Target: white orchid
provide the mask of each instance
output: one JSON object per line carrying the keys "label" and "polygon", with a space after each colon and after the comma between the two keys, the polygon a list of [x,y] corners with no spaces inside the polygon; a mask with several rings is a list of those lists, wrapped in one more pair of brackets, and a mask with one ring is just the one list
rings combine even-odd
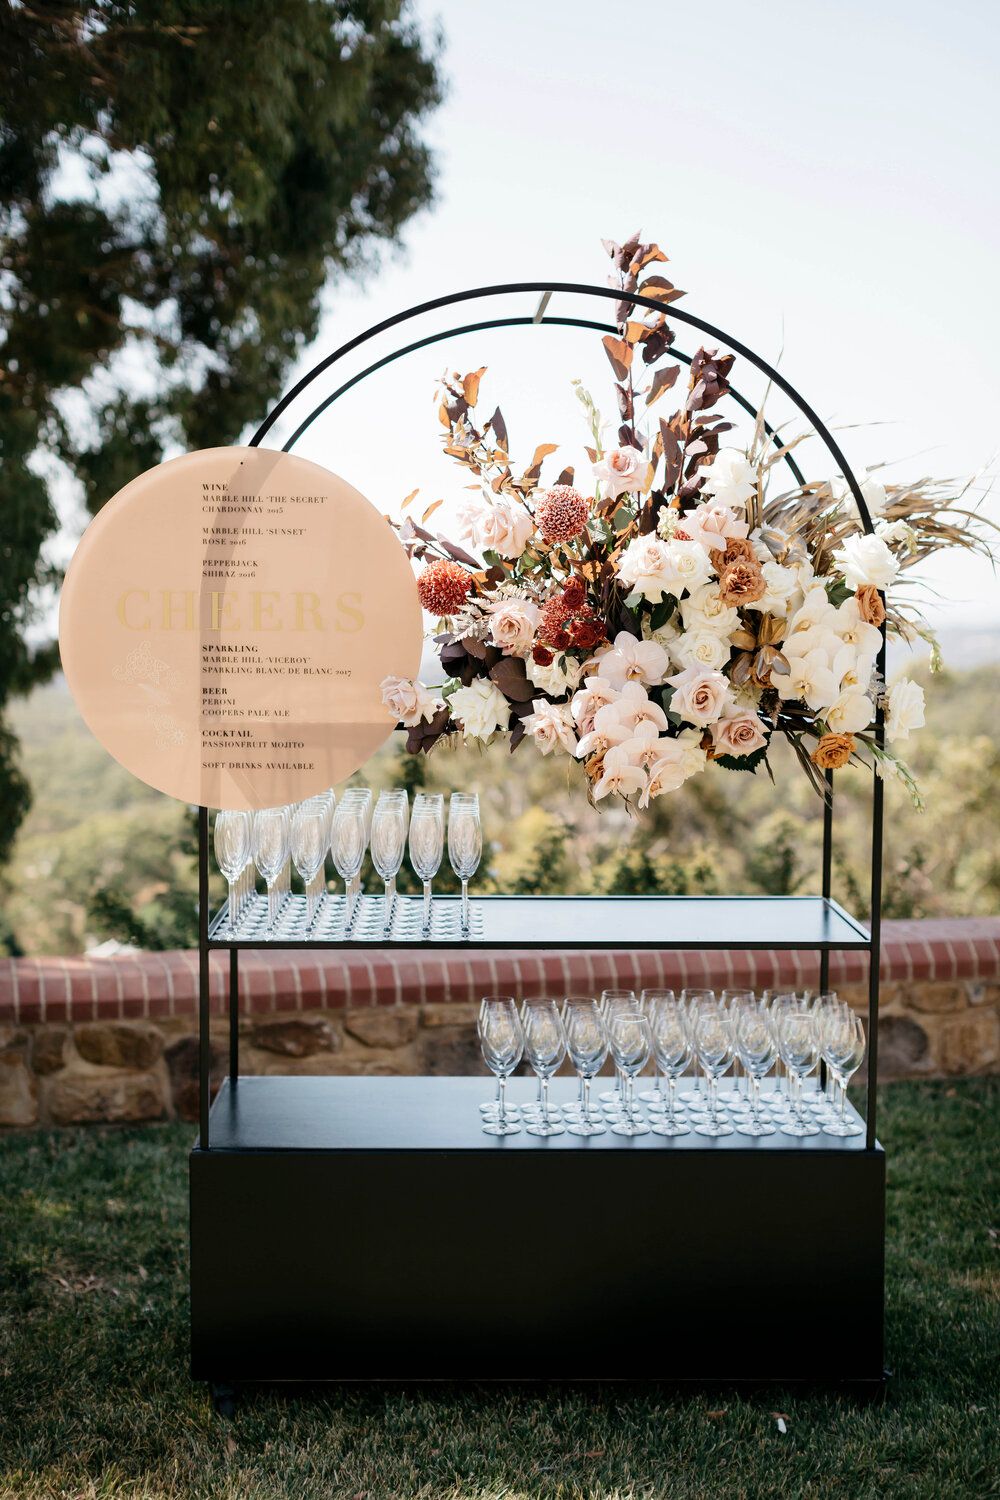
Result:
{"label": "white orchid", "polygon": [[628,632],[622,631],[616,636],[611,650],[600,657],[600,675],[618,689],[633,681],[655,685],[662,682],[669,664],[667,651],[655,640],[640,640]]}
{"label": "white orchid", "polygon": [[596,801],[612,793],[626,797],[645,790],[647,779],[645,773],[629,761],[622,744],[609,749],[604,756],[602,775],[594,786],[592,795]]}
{"label": "white orchid", "polygon": [[829,730],[834,733],[853,734],[864,730],[872,722],[874,707],[872,701],[865,693],[854,688],[848,688],[840,693],[824,715]]}
{"label": "white orchid", "polygon": [[839,693],[839,683],[829,664],[829,655],[826,650],[815,649],[802,656],[789,659],[789,674],[776,676],[773,680],[781,699],[803,700],[814,711],[829,707],[836,699]]}

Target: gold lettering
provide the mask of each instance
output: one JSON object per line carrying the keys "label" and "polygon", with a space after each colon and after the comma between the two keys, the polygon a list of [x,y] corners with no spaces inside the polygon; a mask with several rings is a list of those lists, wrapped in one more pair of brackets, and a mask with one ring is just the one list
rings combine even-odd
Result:
{"label": "gold lettering", "polygon": [[[338,597],[337,604],[339,613],[342,618],[338,623],[336,628],[340,631],[346,633],[356,633],[364,628],[365,620],[364,613],[360,607],[361,601],[361,595],[356,592],[345,592]],[[348,601],[356,601],[354,604]]]}
{"label": "gold lettering", "polygon": [[[194,605],[194,594],[193,590],[177,591],[163,590],[161,623],[164,630],[169,630],[177,628],[191,631],[195,628]],[[179,609],[183,612],[183,625],[175,626],[173,622],[174,613]],[[173,603],[176,598],[178,604]]]}
{"label": "gold lettering", "polygon": [[128,609],[129,599],[138,598],[148,605],[150,596],[148,591],[134,589],[126,591],[119,596],[117,607],[117,615],[120,622],[126,629],[135,630],[146,630],[150,628],[148,613],[142,623],[132,623],[128,617]]}
{"label": "gold lettering", "polygon": [[[279,592],[273,590],[265,591],[254,590],[251,594],[252,608],[252,628],[256,630],[281,629],[281,619],[274,617],[274,605],[263,601],[268,597],[276,600],[280,598]],[[265,622],[265,611],[267,618]]]}
{"label": "gold lettering", "polygon": [[213,591],[211,595],[211,627],[212,631],[233,630],[239,628],[239,622],[233,613],[235,606],[233,595],[224,591]]}
{"label": "gold lettering", "polygon": [[[323,630],[324,628],[320,612],[320,602],[319,597],[315,592],[295,592],[295,631],[302,631],[308,628]],[[306,622],[307,613],[310,618],[308,626]]]}

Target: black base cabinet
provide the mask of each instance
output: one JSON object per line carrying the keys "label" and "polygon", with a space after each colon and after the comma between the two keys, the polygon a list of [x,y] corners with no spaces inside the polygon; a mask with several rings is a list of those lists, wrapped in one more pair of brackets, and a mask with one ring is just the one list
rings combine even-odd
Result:
{"label": "black base cabinet", "polygon": [[[876,1390],[883,1382],[884,1152],[864,1149],[864,1139],[705,1137],[487,1137],[480,1129],[478,1105],[491,1089],[486,1078],[248,1078],[224,1086],[212,1109],[212,1150],[191,1153],[192,1374],[215,1385],[284,1381],[605,1380],[655,1377],[669,1383],[818,1383]],[[533,1080],[513,1080],[511,1098],[534,1097]],[[569,1097],[576,1085],[569,1078],[554,1085],[554,1099]]]}

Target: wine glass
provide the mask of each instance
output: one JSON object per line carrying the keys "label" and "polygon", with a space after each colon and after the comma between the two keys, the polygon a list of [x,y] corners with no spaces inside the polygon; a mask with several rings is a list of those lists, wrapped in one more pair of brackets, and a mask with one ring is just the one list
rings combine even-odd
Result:
{"label": "wine glass", "polygon": [[521,1061],[524,1049],[524,1036],[513,997],[494,996],[484,998],[479,1019],[479,1037],[484,1060],[498,1081],[498,1109],[496,1121],[488,1120],[482,1126],[483,1132],[491,1135],[504,1136],[519,1132],[520,1127],[507,1116],[505,1096],[506,1080]]}
{"label": "wine glass", "polygon": [[[639,1008],[635,991],[631,989],[606,989],[601,992],[599,1006],[606,1025],[615,1013],[625,1011],[633,1011]],[[601,1105],[620,1113],[624,1096],[624,1079],[616,1064],[616,1075],[614,1088],[600,1093],[598,1098]]]}
{"label": "wine glass", "polygon": [[595,1121],[590,1113],[590,1093],[591,1081],[599,1072],[607,1056],[609,1044],[607,1031],[598,1006],[593,1000],[569,998],[566,1003],[564,1013],[564,1027],[568,1052],[573,1065],[580,1077],[582,1093],[580,1117],[567,1126],[570,1134],[587,1137],[605,1133],[605,1126]]}
{"label": "wine glass", "polygon": [[430,935],[432,912],[432,881],[439,869],[443,858],[444,836],[443,796],[425,799],[422,795],[415,800],[409,827],[409,858],[414,872],[423,883],[423,919],[422,930],[425,937]]}
{"label": "wine glass", "polygon": [[693,1053],[691,1037],[682,1011],[675,998],[660,1000],[650,1014],[651,1041],[659,1070],[668,1081],[666,1113],[651,1126],[653,1133],[670,1137],[690,1133],[688,1126],[676,1118],[676,1093],[677,1079],[691,1063]]}
{"label": "wine glass", "polygon": [[453,871],[461,882],[461,930],[464,937],[469,935],[470,923],[468,883],[478,868],[482,853],[482,835],[478,793],[454,793],[450,795],[448,821],[448,854]]}
{"label": "wine glass", "polygon": [[556,1003],[551,1000],[534,1000],[525,1007],[522,1025],[524,1037],[524,1054],[539,1080],[541,1088],[541,1117],[526,1127],[529,1134],[546,1137],[564,1133],[564,1126],[551,1118],[549,1110],[549,1081],[562,1062],[566,1052],[566,1039]]}
{"label": "wine glass", "polygon": [[839,1091],[839,1104],[836,1116],[822,1125],[824,1133],[840,1137],[864,1134],[864,1127],[857,1121],[846,1118],[845,1108],[848,1084],[864,1059],[866,1042],[863,1025],[860,1017],[846,1007],[842,1011],[827,1017],[823,1035],[823,1055],[836,1081]]}
{"label": "wine glass", "polygon": [[[749,1077],[746,1078],[746,1093],[741,1092],[739,1077],[742,1067],[739,1057],[738,1049],[735,1049],[732,1069],[733,1089],[720,1091],[720,1100],[732,1113],[746,1114],[749,1110]],[[756,997],[753,991],[746,989],[725,988],[720,992],[719,999],[724,1009],[732,1016],[734,1027],[734,1039],[739,1013],[743,1010],[756,1005]]]}
{"label": "wine glass", "polygon": [[389,935],[394,897],[391,885],[402,863],[406,842],[406,793],[384,792],[380,796],[372,818],[370,851],[373,865],[384,883],[383,916],[383,935]]}
{"label": "wine glass", "polygon": [[609,1041],[614,1060],[626,1082],[624,1113],[611,1127],[613,1133],[630,1137],[649,1133],[649,1126],[634,1115],[634,1078],[642,1069],[650,1057],[651,1043],[649,1023],[645,1015],[636,1010],[613,1011],[608,1022]]}
{"label": "wine glass", "polygon": [[[500,1081],[498,1077],[494,1099],[480,1103],[479,1110],[484,1119],[494,1121],[499,1117],[500,1101]],[[476,1027],[477,1038],[481,1038],[481,1023],[487,1006],[491,1000],[498,998],[514,998],[512,997],[492,997],[488,996],[481,999],[477,1018]],[[505,1111],[508,1118],[517,1118],[521,1112],[518,1106],[508,1103],[505,1107]]]}
{"label": "wine glass", "polygon": [[351,799],[345,794],[335,809],[331,829],[331,853],[338,876],[345,882],[345,929],[350,927],[357,898],[355,883],[360,872],[367,844],[365,811],[363,803],[357,799]]}
{"label": "wine glass", "polygon": [[696,1132],[714,1138],[734,1133],[733,1128],[727,1121],[718,1119],[718,1081],[732,1063],[734,1048],[733,1021],[720,1004],[701,1006],[694,1021],[693,1032],[694,1045],[709,1085],[709,1116],[695,1125]]}
{"label": "wine glass", "polygon": [[779,1054],[795,1084],[794,1092],[795,1106],[793,1116],[780,1126],[783,1133],[798,1137],[812,1136],[819,1133],[819,1127],[805,1118],[802,1102],[802,1084],[804,1079],[816,1067],[819,1056],[819,1041],[816,1017],[800,1003],[782,1008],[777,1015],[776,1036]]}
{"label": "wine glass", "polygon": [[317,916],[320,894],[317,884],[317,877],[324,863],[328,840],[328,813],[325,803],[319,799],[308,799],[296,807],[291,819],[290,850],[293,864],[304,885],[306,894],[306,931],[311,930]]}
{"label": "wine glass", "polygon": [[227,936],[234,937],[239,913],[239,896],[237,884],[250,859],[252,842],[252,816],[248,811],[224,810],[217,813],[214,826],[214,852],[217,865],[227,882]]}
{"label": "wine glass", "polygon": [[[639,1001],[639,1009],[649,1017],[652,1032],[654,1016],[657,1008],[660,1004],[675,1005],[676,999],[673,989],[642,989]],[[654,1058],[656,1062],[656,1073],[654,1087],[640,1092],[637,1098],[650,1105],[652,1111],[661,1111],[664,1107],[664,1097],[657,1053],[654,1045]]]}
{"label": "wine glass", "polygon": [[749,1120],[743,1119],[736,1127],[739,1133],[755,1137],[775,1134],[775,1127],[760,1116],[760,1082],[773,1066],[776,1058],[774,1035],[766,1008],[760,1004],[740,1009],[736,1018],[736,1049],[751,1086],[751,1115]]}
{"label": "wine glass", "polygon": [[[715,991],[710,988],[683,988],[680,998],[686,1020],[694,1042],[693,1029],[701,1008],[716,1005]],[[693,1087],[682,1092],[679,1097],[694,1112],[703,1112],[707,1102],[707,1090],[702,1088],[702,1079],[697,1070],[697,1048],[692,1045],[692,1059],[694,1070],[694,1082]]]}
{"label": "wine glass", "polygon": [[273,936],[280,906],[278,883],[289,857],[290,833],[289,815],[286,807],[259,809],[254,815],[252,835],[252,859],[267,886],[268,906],[267,937]]}

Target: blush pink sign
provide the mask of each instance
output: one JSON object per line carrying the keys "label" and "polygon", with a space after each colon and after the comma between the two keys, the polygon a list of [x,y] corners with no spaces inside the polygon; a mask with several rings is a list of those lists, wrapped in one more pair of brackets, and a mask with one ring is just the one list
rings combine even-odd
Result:
{"label": "blush pink sign", "polygon": [[379,685],[386,675],[414,676],[419,668],[423,623],[411,566],[387,521],[356,489],[314,462],[273,450],[232,447],[198,451],[165,463],[133,480],[98,513],[81,540],[63,585],[59,626],[60,648],[66,679],[87,725],[112,756],[143,781],[182,800],[218,808],[258,808],[299,800],[349,777],[386,740],[395,721],[382,704]]}

